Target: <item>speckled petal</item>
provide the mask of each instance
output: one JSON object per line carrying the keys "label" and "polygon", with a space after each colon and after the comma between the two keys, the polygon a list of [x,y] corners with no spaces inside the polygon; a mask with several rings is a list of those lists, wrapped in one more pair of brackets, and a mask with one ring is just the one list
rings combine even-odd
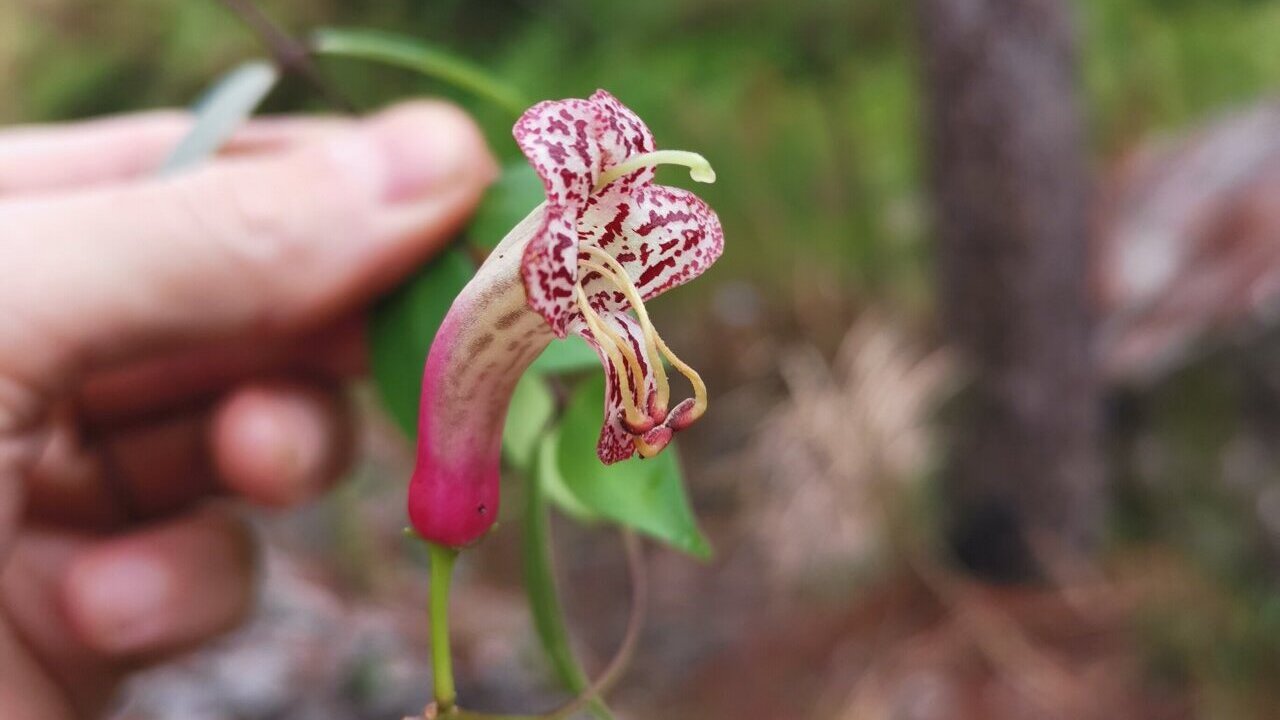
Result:
{"label": "speckled petal", "polygon": [[597,128],[597,105],[589,100],[568,99],[539,103],[524,113],[512,129],[515,140],[543,182],[549,206],[576,207],[585,204],[602,170],[602,157]]}
{"label": "speckled petal", "polygon": [[[597,136],[604,168],[618,164],[630,157],[654,151],[655,145],[653,135],[639,117],[607,91],[598,90],[590,99],[594,106],[597,129]],[[638,186],[652,182],[654,175],[654,168],[646,167],[622,177],[610,184],[610,188],[618,188],[628,192]]]}
{"label": "speckled petal", "polygon": [[541,227],[525,248],[521,265],[521,273],[529,306],[545,319],[557,337],[565,338],[568,321],[577,314],[574,297],[574,289],[578,280],[578,249],[577,212],[546,206]]}
{"label": "speckled petal", "polygon": [[[606,251],[621,264],[646,300],[697,277],[719,257],[723,250],[723,231],[717,215],[697,196],[682,189],[648,184],[627,195],[612,190],[594,198],[578,222],[578,233],[581,239]],[[625,309],[628,305],[624,296],[610,283],[597,277],[588,277],[583,284],[589,295],[607,309],[617,311]]]}

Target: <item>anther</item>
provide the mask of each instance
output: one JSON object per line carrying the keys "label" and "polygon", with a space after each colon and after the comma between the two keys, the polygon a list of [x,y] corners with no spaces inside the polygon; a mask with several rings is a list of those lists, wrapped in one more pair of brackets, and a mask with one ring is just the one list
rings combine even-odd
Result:
{"label": "anther", "polygon": [[607,325],[591,306],[582,285],[578,285],[575,289],[579,307],[588,326],[616,369],[626,373],[625,385],[620,384],[624,413],[624,421],[630,431],[643,431],[653,426],[654,422],[639,408],[637,400],[629,389],[633,386],[637,395],[644,392],[644,378],[633,349]]}
{"label": "anther", "polygon": [[609,267],[608,269],[590,261],[580,261],[581,265],[600,274],[621,290],[636,313],[645,339],[646,349],[653,365],[656,395],[659,408],[663,416],[668,405],[670,392],[668,378],[659,358],[658,337],[638,290],[625,271],[615,258],[598,248],[584,245],[580,247],[586,250],[588,254],[604,261]]}

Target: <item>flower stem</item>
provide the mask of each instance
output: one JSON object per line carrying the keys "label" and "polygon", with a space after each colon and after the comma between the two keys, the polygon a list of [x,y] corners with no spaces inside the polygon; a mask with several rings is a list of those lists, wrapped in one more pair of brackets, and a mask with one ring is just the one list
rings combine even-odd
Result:
{"label": "flower stem", "polygon": [[445,546],[428,542],[431,575],[429,604],[432,664],[435,704],[442,715],[453,712],[456,701],[456,692],[454,682],[449,637],[448,607],[452,572],[459,551]]}

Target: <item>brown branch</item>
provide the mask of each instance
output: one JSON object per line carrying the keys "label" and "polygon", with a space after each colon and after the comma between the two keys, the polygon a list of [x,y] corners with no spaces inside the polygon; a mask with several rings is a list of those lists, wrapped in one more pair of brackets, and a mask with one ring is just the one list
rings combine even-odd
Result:
{"label": "brown branch", "polygon": [[328,83],[317,67],[307,46],[281,29],[250,0],[217,0],[220,4],[248,27],[268,50],[277,66],[284,72],[301,77],[322,95],[327,102],[346,113],[356,113],[356,107]]}

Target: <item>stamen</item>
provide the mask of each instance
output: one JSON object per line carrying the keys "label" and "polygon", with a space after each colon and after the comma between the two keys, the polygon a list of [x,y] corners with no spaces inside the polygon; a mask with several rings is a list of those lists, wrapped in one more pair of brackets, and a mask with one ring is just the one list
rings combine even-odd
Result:
{"label": "stamen", "polygon": [[635,436],[633,439],[633,444],[640,456],[647,459],[654,457],[666,446],[660,447],[651,445],[644,440],[642,436]]}
{"label": "stamen", "polygon": [[690,168],[690,178],[696,182],[714,183],[716,178],[715,171],[707,160],[700,154],[688,151],[672,150],[662,150],[632,156],[619,163],[604,170],[594,187],[597,192],[619,178],[643,168],[666,164],[682,165]]}
{"label": "stamen", "polygon": [[659,354],[657,335],[638,290],[623,267],[611,255],[597,247],[583,244],[579,247],[590,255],[603,261],[608,265],[608,269],[586,260],[580,261],[581,265],[598,273],[609,280],[622,291],[635,311],[643,332],[649,357],[654,359],[654,372],[659,414],[665,415],[668,405],[670,392],[668,378],[665,369],[658,358]]}
{"label": "stamen", "polygon": [[694,392],[694,405],[683,418],[678,418],[679,426],[675,429],[682,429],[701,417],[708,406],[708,395],[706,385],[697,372],[690,366],[685,363],[672,352],[659,335],[657,339],[660,351],[677,370],[689,380]]}
{"label": "stamen", "polygon": [[[694,395],[692,406],[679,417],[670,419],[674,429],[682,429],[700,418],[708,406],[706,385],[696,371],[672,352],[653,326],[638,290],[620,263],[605,251],[583,243],[580,248],[592,256],[601,259],[607,264],[607,268],[586,260],[581,260],[580,264],[588,269],[596,272],[622,290],[638,316],[644,333],[651,364],[654,368],[660,414],[666,415],[669,399],[669,383],[659,353],[667,359],[691,384]],[[643,453],[648,444],[638,438],[636,446]],[[655,453],[661,450],[662,446],[651,448]]]}
{"label": "stamen", "polygon": [[[582,285],[575,287],[577,298],[577,302],[587,324],[615,367],[619,368],[627,374],[628,384],[636,388],[636,396],[644,393],[644,377],[641,371],[639,361],[629,343],[623,340],[613,329],[609,327],[591,306]],[[620,387],[627,423],[634,428],[647,428],[652,426],[653,420],[639,409],[637,398],[633,397],[627,386]]]}

